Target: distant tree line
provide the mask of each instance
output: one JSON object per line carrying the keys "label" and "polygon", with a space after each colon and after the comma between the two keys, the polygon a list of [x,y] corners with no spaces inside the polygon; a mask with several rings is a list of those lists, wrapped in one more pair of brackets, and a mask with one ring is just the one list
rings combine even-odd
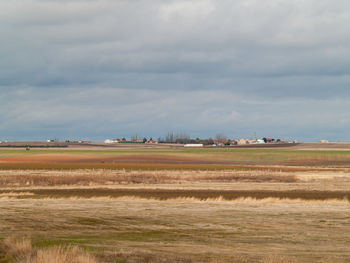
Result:
{"label": "distant tree line", "polygon": [[160,137],[158,138],[158,142],[161,143],[169,143],[186,144],[190,144],[188,143],[195,144],[200,144],[209,145],[214,144],[214,140],[210,138],[208,139],[201,139],[199,138],[191,139],[189,134],[185,132],[173,133],[175,132],[168,132],[164,138]]}
{"label": "distant tree line", "polygon": [[161,143],[189,143],[191,140],[189,134],[188,134],[185,132],[176,133],[172,132],[168,132],[165,138],[158,138],[158,141]]}
{"label": "distant tree line", "polygon": [[[201,138],[191,138],[187,132],[179,132],[175,133],[173,132],[169,132],[163,137],[158,137],[158,143],[181,144],[196,144],[211,145],[215,144],[219,146],[223,146],[236,145],[239,143],[238,140],[234,140],[227,138],[224,134],[220,133],[216,134],[215,138],[199,139]],[[145,137],[139,137],[137,133],[132,135],[130,141],[125,138],[119,139],[115,139],[122,143],[145,143],[149,141],[153,141],[151,136],[149,140]],[[283,142],[279,139],[267,138],[265,136],[262,140],[266,143],[278,143]],[[254,140],[249,140],[252,141]]]}

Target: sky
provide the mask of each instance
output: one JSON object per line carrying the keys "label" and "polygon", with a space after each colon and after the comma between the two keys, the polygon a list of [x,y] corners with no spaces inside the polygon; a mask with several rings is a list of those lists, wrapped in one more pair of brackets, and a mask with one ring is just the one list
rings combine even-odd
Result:
{"label": "sky", "polygon": [[185,132],[194,138],[214,137],[219,133],[231,138],[253,138],[256,131],[257,136],[303,141],[314,141],[325,139],[332,141],[350,141],[350,35],[347,28],[350,23],[350,1],[338,0],[165,0],[0,0],[0,140],[12,140],[81,139],[99,141],[109,138],[140,136],[164,137],[168,132]]}

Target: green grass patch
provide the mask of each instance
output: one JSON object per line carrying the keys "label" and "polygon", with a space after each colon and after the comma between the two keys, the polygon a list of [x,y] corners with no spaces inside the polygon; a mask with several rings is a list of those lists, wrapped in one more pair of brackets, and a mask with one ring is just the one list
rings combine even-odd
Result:
{"label": "green grass patch", "polygon": [[38,248],[40,248],[52,246],[69,245],[69,242],[68,242],[64,240],[37,240],[33,242],[33,245]]}
{"label": "green grass patch", "polygon": [[143,230],[141,231],[131,231],[119,233],[111,235],[103,236],[104,240],[123,241],[144,242],[156,242],[160,241],[165,242],[174,242],[176,241],[178,236],[174,233],[172,231],[150,230]]}
{"label": "green grass patch", "polygon": [[88,225],[92,226],[99,225],[103,225],[107,224],[106,221],[100,219],[94,218],[84,217],[80,217],[75,219],[77,222],[78,223],[84,225]]}

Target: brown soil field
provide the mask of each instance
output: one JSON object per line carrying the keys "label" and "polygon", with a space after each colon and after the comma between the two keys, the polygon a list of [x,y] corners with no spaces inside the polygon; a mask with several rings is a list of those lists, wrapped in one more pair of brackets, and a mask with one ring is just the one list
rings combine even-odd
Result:
{"label": "brown soil field", "polygon": [[311,172],[324,171],[331,171],[348,172],[350,168],[340,168],[304,167],[282,166],[269,166],[247,165],[229,165],[207,164],[173,164],[151,163],[107,163],[103,162],[99,163],[91,162],[64,162],[60,163],[52,162],[9,162],[7,163],[0,163],[0,170],[48,170],[46,169],[55,170],[89,169],[115,169],[122,170],[120,169],[133,170],[197,170],[201,171],[210,170],[218,171],[225,170],[242,170],[273,171],[290,172],[307,171]]}
{"label": "brown soil field", "polygon": [[159,169],[168,170],[180,169],[191,170],[222,170],[226,169],[243,170],[255,170],[288,171],[328,171],[341,170],[346,171],[350,170],[350,162],[346,160],[289,160],[270,165],[258,165],[253,162],[242,161],[220,160],[213,158],[205,158],[189,156],[184,157],[153,154],[146,155],[134,154],[122,154],[124,155],[91,153],[91,154],[81,153],[83,154],[49,153],[43,154],[39,153],[38,154],[22,155],[22,154],[0,158],[0,169],[98,169],[134,169],[155,170]]}

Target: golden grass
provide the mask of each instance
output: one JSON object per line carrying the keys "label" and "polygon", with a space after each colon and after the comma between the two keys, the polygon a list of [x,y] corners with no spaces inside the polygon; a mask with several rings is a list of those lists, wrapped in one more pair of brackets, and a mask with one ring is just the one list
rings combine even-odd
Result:
{"label": "golden grass", "polygon": [[262,259],[261,263],[294,263],[299,262],[295,260],[295,259],[277,255],[271,255]]}
{"label": "golden grass", "polygon": [[[79,200],[86,200],[109,201],[135,201],[146,202],[150,201],[169,202],[177,203],[194,202],[205,203],[226,202],[228,205],[234,203],[244,203],[259,204],[278,203],[310,205],[316,204],[321,205],[349,205],[350,201],[346,198],[342,199],[327,199],[321,200],[313,199],[307,200],[300,198],[281,198],[271,197],[263,198],[259,199],[250,197],[240,197],[232,199],[227,199],[222,196],[217,197],[213,198],[182,197],[170,198],[162,199],[154,197],[142,197],[130,195],[118,197],[106,196],[99,196],[83,197],[79,196],[59,197],[50,197],[40,198],[40,200],[72,200],[70,201]],[[0,196],[0,200],[12,200],[25,197],[26,200],[34,200],[36,199],[33,193],[25,194],[17,193],[13,194],[3,194]],[[28,195],[33,197],[27,198]]]}
{"label": "golden grass", "polygon": [[[67,262],[98,262],[154,262],[203,262],[207,263],[222,262],[260,262],[264,263],[325,262],[350,262],[349,213],[350,179],[347,168],[297,167],[264,166],[250,166],[243,163],[252,153],[257,158],[265,153],[261,151],[244,151],[235,153],[221,151],[204,154],[204,159],[228,160],[237,157],[244,165],[173,164],[149,163],[136,164],[98,163],[0,163],[0,238],[30,236],[32,243],[27,240],[5,240],[0,247],[0,263],[3,258],[19,262],[62,262],[54,260],[63,258]],[[306,155],[307,165],[329,158],[321,153],[314,156],[312,160]],[[189,153],[187,157],[200,157],[201,152]],[[79,246],[95,252],[91,254],[82,251]],[[294,153],[293,162],[304,154]],[[346,160],[341,156],[334,156],[337,161]],[[279,154],[273,151],[272,155],[278,160]],[[287,155],[282,153],[283,163]]]}
{"label": "golden grass", "polygon": [[1,246],[2,250],[5,255],[5,258],[16,260],[18,262],[31,262],[31,260],[34,255],[34,253],[32,245],[30,240],[24,239],[19,240],[15,240],[11,238],[6,238]]}
{"label": "golden grass", "polygon": [[96,258],[92,255],[85,252],[77,246],[55,246],[43,249],[38,249],[34,247],[29,239],[20,239],[6,238],[0,246],[0,250],[2,250],[3,258],[4,261],[12,262],[27,263],[91,263],[97,263]]}
{"label": "golden grass", "polygon": [[298,181],[297,177],[291,173],[287,173],[268,171],[229,171],[225,170],[217,171],[143,171],[118,170],[84,170],[62,171],[55,171],[45,170],[41,171],[29,170],[6,170],[0,171],[0,187],[19,187],[42,186],[78,186],[101,185],[114,185],[137,184],[161,184],[172,183],[195,182],[272,182],[289,183]]}
{"label": "golden grass", "polygon": [[349,232],[349,205],[340,203],[268,202],[251,201],[233,202],[207,202],[174,200],[170,202],[136,199],[127,200],[98,200],[92,199],[82,200],[35,200],[31,199],[0,201],[0,232],[3,237],[16,234],[16,236],[31,236],[34,244],[54,244],[77,245],[90,248],[102,262],[321,262],[326,258],[331,258],[331,262],[346,262],[350,257],[348,247],[350,243]]}
{"label": "golden grass", "polygon": [[[182,197],[165,199],[149,198],[141,198],[137,196],[128,196],[113,198],[115,197],[96,197],[86,198],[76,197],[62,198],[62,200],[87,200],[92,199],[92,200],[115,201],[123,200],[126,201],[150,201],[171,202],[178,203],[191,202],[210,203],[221,202],[225,202],[229,205],[233,203],[242,203],[261,204],[276,203],[299,204],[306,205],[310,204],[329,205],[329,204],[340,205],[349,205],[350,203],[348,199],[337,199],[315,200],[307,200],[299,198],[295,199],[287,198],[274,198],[272,197],[259,199],[255,198],[247,197],[242,197],[230,200],[226,199],[222,196],[215,198],[210,198],[202,199],[194,197]],[[50,198],[45,199],[48,200],[54,200],[56,199]]]}
{"label": "golden grass", "polygon": [[35,194],[31,192],[6,192],[4,193],[0,193],[0,198],[6,198],[17,197],[28,196],[32,196]]}
{"label": "golden grass", "polygon": [[[170,263],[181,262],[187,263],[196,262],[196,260],[186,259],[181,260],[180,258],[155,255],[156,254],[145,254],[128,251],[124,251],[116,252],[111,255],[98,259],[90,253],[85,252],[77,246],[53,246],[42,249],[34,248],[30,239],[22,239],[6,238],[0,245],[0,262],[27,263],[74,263],[123,262],[163,263],[166,262]],[[273,255],[262,258],[261,263],[292,263],[297,262],[294,259],[276,255]],[[239,255],[235,255],[226,260],[211,259],[200,261],[209,263],[248,262],[245,258]]]}

